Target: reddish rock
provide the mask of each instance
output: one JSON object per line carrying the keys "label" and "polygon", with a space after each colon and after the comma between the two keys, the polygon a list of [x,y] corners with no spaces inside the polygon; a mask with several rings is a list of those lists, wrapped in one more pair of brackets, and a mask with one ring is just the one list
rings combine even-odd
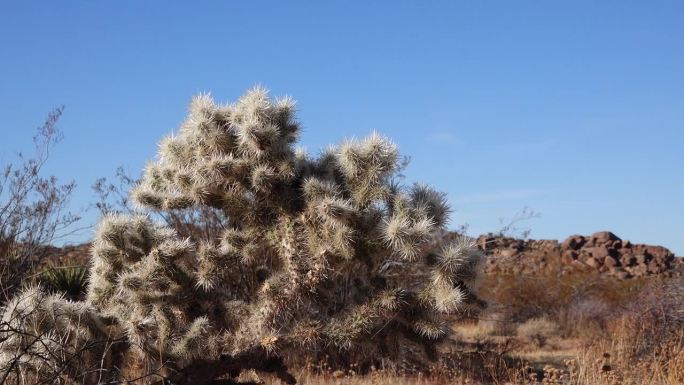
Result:
{"label": "reddish rock", "polygon": [[620,260],[623,266],[634,266],[636,263],[636,257],[632,255],[623,255]]}
{"label": "reddish rock", "polygon": [[518,250],[514,249],[504,249],[499,252],[499,255],[504,258],[510,258],[518,254]]}
{"label": "reddish rock", "polygon": [[607,231],[600,231],[602,232],[597,232],[591,235],[590,239],[590,243],[591,242],[597,245],[600,244],[605,244],[611,242],[618,241],[621,239],[611,232]]}
{"label": "reddish rock", "polygon": [[627,279],[632,277],[632,275],[625,271],[620,271],[612,274],[614,276],[619,279]]}
{"label": "reddish rock", "polygon": [[646,254],[651,255],[653,258],[662,263],[673,260],[675,255],[667,249],[661,246],[646,246],[645,249]]}
{"label": "reddish rock", "polygon": [[611,256],[606,256],[604,260],[603,261],[604,265],[610,268],[615,267],[619,265],[619,262],[616,260]]}
{"label": "reddish rock", "polygon": [[586,264],[578,260],[574,260],[570,265],[571,267],[576,269],[582,271],[590,270],[591,268]]}
{"label": "reddish rock", "polygon": [[583,262],[586,262],[587,259],[591,257],[591,254],[590,254],[583,249],[582,248],[579,252],[578,259],[579,260]]}
{"label": "reddish rock", "polygon": [[567,250],[562,253],[561,260],[561,262],[566,265],[572,264],[571,263],[575,260],[576,260],[579,254],[574,250]]}
{"label": "reddish rock", "polygon": [[648,268],[645,264],[641,264],[633,267],[628,270],[629,271],[635,276],[638,277],[646,276],[648,273]]}
{"label": "reddish rock", "polygon": [[541,241],[540,245],[543,250],[549,251],[553,251],[559,248],[560,246],[558,241],[556,240],[545,240]]}
{"label": "reddish rock", "polygon": [[617,277],[619,279],[626,279],[631,277],[631,275],[621,267],[613,267],[609,269],[608,273],[613,276]]}
{"label": "reddish rock", "polygon": [[523,250],[525,247],[525,242],[522,240],[513,240],[509,243],[509,247],[518,251]]}
{"label": "reddish rock", "polygon": [[658,261],[652,260],[647,264],[648,270],[648,272],[652,274],[656,274],[662,272],[664,266],[656,262]]}
{"label": "reddish rock", "polygon": [[626,240],[620,240],[615,234],[608,232],[598,232],[589,237],[578,235],[570,236],[560,244],[552,240],[522,240],[488,235],[479,237],[477,241],[478,246],[485,251],[487,257],[486,272],[493,274],[522,274],[531,275],[551,272],[560,276],[579,270],[599,274],[606,274],[620,278],[628,278],[652,275],[684,275],[684,260],[677,258],[667,249],[661,246],[653,246],[641,244],[634,244]]}
{"label": "reddish rock", "polygon": [[646,255],[642,254],[639,254],[635,256],[635,263],[639,265],[642,265],[646,263],[647,262],[647,258]]}
{"label": "reddish rock", "polygon": [[607,248],[605,247],[600,246],[597,246],[593,247],[586,248],[582,249],[589,254],[594,258],[598,260],[602,259],[608,256],[609,256],[609,252]]}
{"label": "reddish rock", "polygon": [[586,265],[587,265],[593,268],[597,268],[601,266],[601,264],[597,259],[593,257],[590,257],[585,261]]}
{"label": "reddish rock", "polygon": [[566,249],[577,250],[581,248],[586,242],[586,240],[584,236],[578,235],[573,235],[564,240],[561,245],[561,249]]}
{"label": "reddish rock", "polygon": [[495,240],[495,238],[488,236],[481,235],[481,236],[477,238],[476,243],[482,250],[486,251],[494,247],[492,245]]}

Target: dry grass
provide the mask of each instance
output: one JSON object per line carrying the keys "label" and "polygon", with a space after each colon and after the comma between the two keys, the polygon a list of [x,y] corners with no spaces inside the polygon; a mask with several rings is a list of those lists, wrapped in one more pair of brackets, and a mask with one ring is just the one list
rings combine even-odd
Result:
{"label": "dry grass", "polygon": [[558,325],[546,317],[536,317],[528,320],[521,324],[517,328],[517,335],[525,341],[534,344],[540,348],[544,346],[549,339],[557,335],[558,335]]}
{"label": "dry grass", "polygon": [[[443,351],[441,363],[419,372],[398,373],[388,370],[374,370],[360,375],[353,367],[346,370],[297,369],[299,384],[418,385],[457,384],[536,385],[566,384],[571,385],[684,385],[684,282],[681,278],[668,280],[660,279],[621,281],[598,277],[569,276],[565,277],[537,277],[527,280],[516,277],[491,277],[497,284],[489,287],[488,298],[494,305],[481,319],[454,325],[455,342]],[[534,334],[540,334],[552,344],[539,344]]]}
{"label": "dry grass", "polygon": [[[423,385],[456,384],[485,385],[680,385],[684,384],[684,282],[681,278],[663,279],[657,278],[617,282],[609,277],[581,276],[513,277],[509,276],[489,277],[484,285],[490,307],[477,318],[452,325],[454,338],[441,349],[441,361],[428,368],[407,368],[402,371],[372,367],[368,370],[352,365],[343,369],[326,364],[292,368],[301,385]],[[242,383],[281,384],[277,379],[261,377],[251,371],[239,376]],[[125,370],[128,378],[135,378],[150,372],[138,362],[130,361]]]}
{"label": "dry grass", "polygon": [[448,378],[438,378],[420,374],[414,375],[401,376],[388,372],[376,372],[363,376],[359,376],[352,374],[337,373],[331,374],[313,374],[309,372],[304,371],[297,373],[298,383],[304,385],[321,385],[325,384],[336,385],[348,384],[353,385],[367,385],[371,384],[376,385],[430,385],[444,383],[454,383]]}
{"label": "dry grass", "polygon": [[611,277],[590,273],[575,273],[560,275],[555,274],[539,275],[511,275],[507,274],[495,275],[488,275],[483,279],[482,288],[482,296],[490,302],[504,307],[509,316],[509,320],[515,322],[523,322],[527,319],[551,315],[555,316],[580,302],[589,300],[601,302],[610,308],[623,307],[633,301],[646,286],[661,279],[656,277],[647,279],[618,280]]}
{"label": "dry grass", "polygon": [[605,337],[592,343],[579,355],[575,365],[579,384],[622,384],[629,385],[648,384],[679,385],[684,384],[684,301],[682,279],[653,287],[650,291],[643,292],[622,315],[606,322]]}

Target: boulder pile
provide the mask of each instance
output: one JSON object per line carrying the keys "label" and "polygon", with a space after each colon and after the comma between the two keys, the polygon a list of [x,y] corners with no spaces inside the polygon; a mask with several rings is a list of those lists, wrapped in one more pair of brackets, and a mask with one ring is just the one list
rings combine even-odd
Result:
{"label": "boulder pile", "polygon": [[[621,279],[654,275],[674,276],[684,274],[684,258],[677,257],[665,247],[631,243],[606,230],[589,236],[573,235],[561,242],[554,240],[528,240],[484,235],[477,237],[477,244],[487,254],[485,271],[489,273],[520,274],[559,273],[564,274],[578,271],[608,274]],[[50,262],[59,265],[84,265],[88,263],[90,252],[90,243],[54,248]]]}
{"label": "boulder pile", "polygon": [[561,242],[554,240],[525,240],[487,235],[480,236],[477,240],[478,246],[487,254],[486,273],[535,274],[547,272],[569,273],[575,271],[594,272],[607,274],[623,279],[653,275],[681,275],[684,271],[684,259],[676,257],[671,251],[664,247],[641,244],[634,244],[629,241],[623,240],[611,232],[601,231],[588,236],[573,235]]}

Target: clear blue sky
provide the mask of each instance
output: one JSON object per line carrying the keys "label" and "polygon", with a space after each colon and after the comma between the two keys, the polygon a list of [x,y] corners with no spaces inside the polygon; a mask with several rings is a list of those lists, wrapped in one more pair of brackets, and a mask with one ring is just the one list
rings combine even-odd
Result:
{"label": "clear blue sky", "polygon": [[[528,223],[533,237],[554,238],[609,229],[626,239],[664,245],[684,255],[684,1],[395,1],[384,2],[204,1],[0,1],[0,163],[11,161],[16,150],[29,148],[32,132],[55,105],[67,106],[61,124],[66,137],[54,153],[48,170],[63,180],[75,179],[80,186],[73,200],[74,209],[85,207],[94,197],[89,187],[98,176],[111,175],[119,164],[135,174],[155,155],[157,139],[175,129],[183,118],[191,95],[210,90],[218,101],[230,101],[255,84],[265,85],[275,95],[289,94],[299,101],[303,143],[311,152],[349,136],[362,136],[375,129],[394,139],[413,160],[407,172],[408,180],[423,180],[447,192],[454,207],[453,225],[468,223],[473,234],[497,229],[501,217],[511,217],[527,205],[543,215]],[[85,221],[95,222],[94,212]]]}

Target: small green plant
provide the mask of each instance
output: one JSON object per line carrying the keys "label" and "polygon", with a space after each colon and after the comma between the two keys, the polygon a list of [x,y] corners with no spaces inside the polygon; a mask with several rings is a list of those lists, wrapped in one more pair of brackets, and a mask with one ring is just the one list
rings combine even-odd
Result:
{"label": "small green plant", "polygon": [[42,272],[39,280],[44,287],[50,292],[55,293],[63,293],[69,299],[75,300],[82,299],[86,293],[88,282],[88,269],[84,266],[78,266],[56,267],[52,266]]}

